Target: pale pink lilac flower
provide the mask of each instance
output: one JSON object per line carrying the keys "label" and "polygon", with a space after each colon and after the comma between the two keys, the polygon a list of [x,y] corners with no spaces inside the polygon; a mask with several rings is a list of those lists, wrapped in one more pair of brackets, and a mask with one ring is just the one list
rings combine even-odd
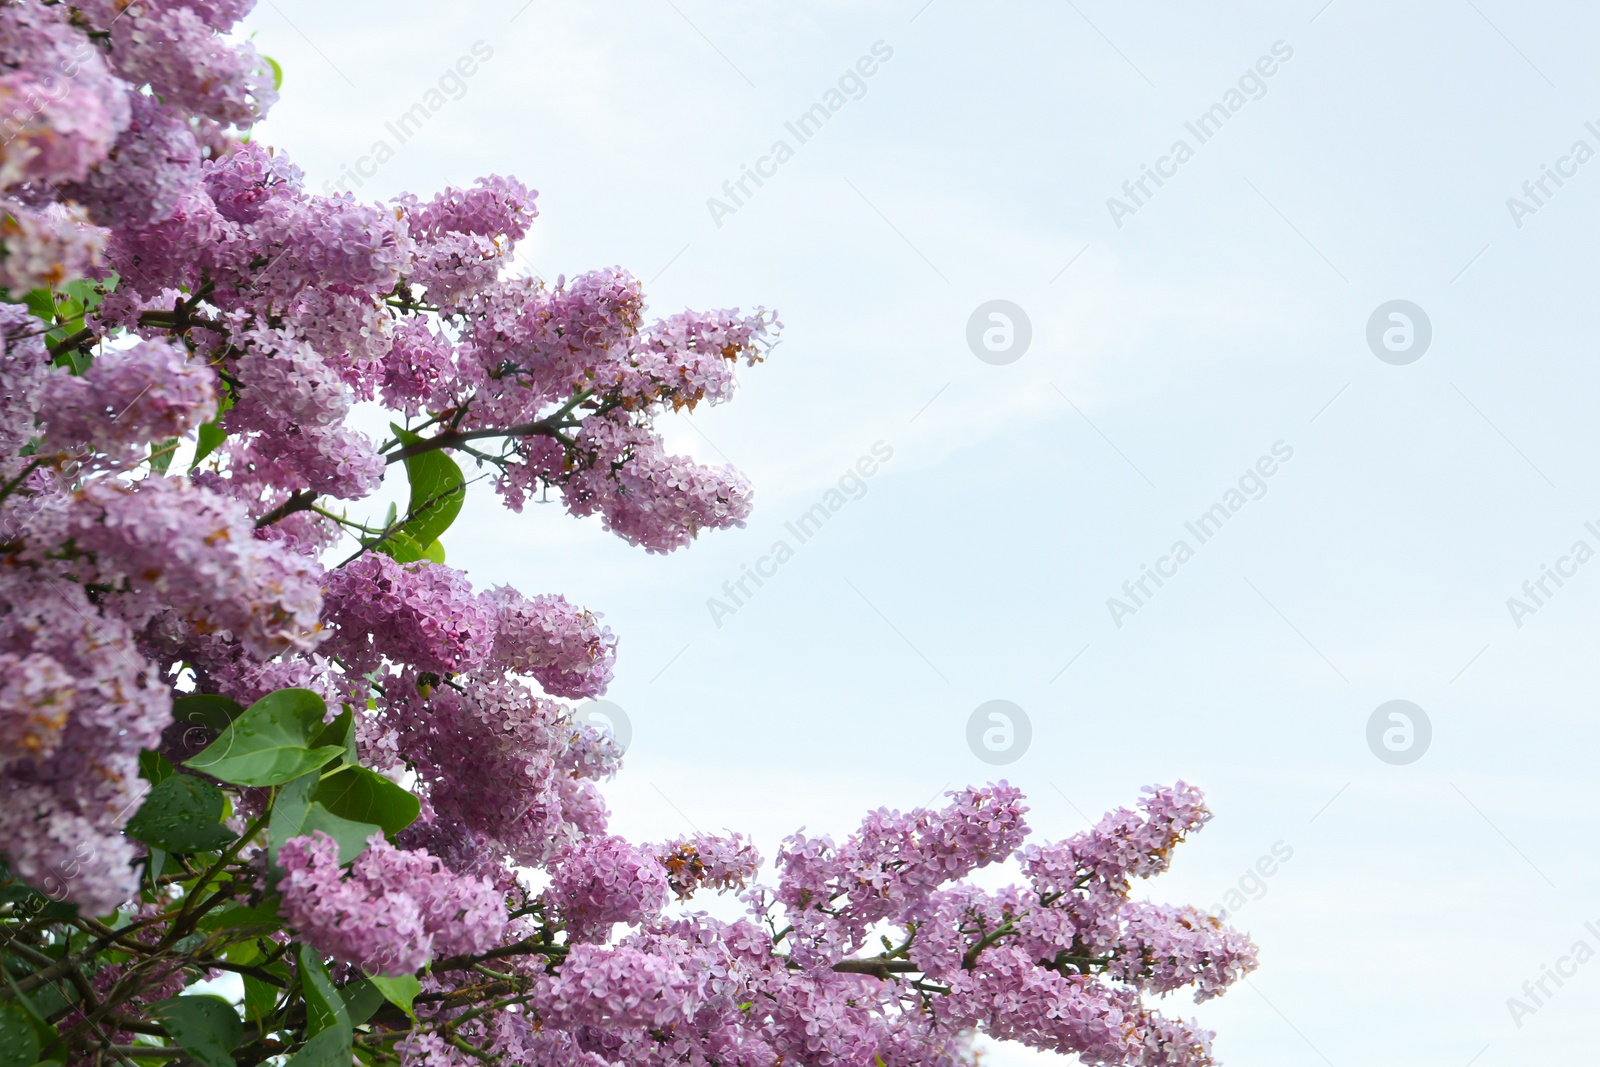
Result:
{"label": "pale pink lilac flower", "polygon": [[402,565],[381,553],[369,553],[330,574],[326,594],[325,620],[334,631],[324,651],[342,657],[358,673],[375,669],[384,658],[425,671],[448,675],[470,670],[482,662],[494,645],[496,614],[476,596],[461,571],[427,561]]}
{"label": "pale pink lilac flower", "polygon": [[30,181],[53,182],[82,180],[93,165],[105,157],[130,118],[125,86],[109,72],[100,51],[67,22],[67,7],[30,2],[0,5],[0,101],[0,189]]}
{"label": "pale pink lilac flower", "polygon": [[40,208],[27,207],[15,200],[0,198],[0,286],[20,294],[36,288],[55,288],[87,275],[99,266],[107,236],[106,231],[91,224],[82,208],[59,204],[50,204]]}
{"label": "pale pink lilac flower", "polygon": [[486,591],[479,599],[496,613],[494,643],[486,664],[490,669],[531,674],[549,694],[563,698],[597,697],[603,694],[612,677],[617,641],[609,628],[601,625],[597,614],[574,607],[562,596],[546,595],[529,599],[506,585]]}
{"label": "pale pink lilac flower", "polygon": [[285,873],[279,884],[284,918],[321,951],[373,975],[410,975],[440,956],[484,951],[497,943],[507,921],[503,899],[488,881],[454,874],[426,852],[396,849],[376,833],[346,873],[339,865],[338,844],[318,830],[310,836],[292,838],[279,849],[278,860]]}
{"label": "pale pink lilac flower", "polygon": [[614,923],[639,924],[657,915],[669,900],[669,877],[666,869],[647,848],[641,849],[616,836],[586,839],[559,856],[553,868],[552,882],[545,896],[564,919],[570,941],[606,941]]}
{"label": "pale pink lilac flower", "polygon": [[184,436],[216,415],[216,376],[209,366],[190,360],[184,347],[165,341],[145,341],[129,348],[104,351],[81,376],[59,367],[48,379],[43,404],[46,448],[75,454],[84,448],[103,455],[111,465],[129,465],[145,459],[150,444]]}

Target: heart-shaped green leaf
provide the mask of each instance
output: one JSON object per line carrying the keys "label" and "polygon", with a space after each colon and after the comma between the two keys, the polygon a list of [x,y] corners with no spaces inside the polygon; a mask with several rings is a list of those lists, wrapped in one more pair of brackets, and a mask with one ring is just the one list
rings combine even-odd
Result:
{"label": "heart-shaped green leaf", "polygon": [[343,755],[343,745],[312,747],[313,741],[323,730],[326,705],[321,696],[308,690],[290,688],[269,694],[248,708],[208,747],[184,765],[233,784],[252,786],[282,785]]}
{"label": "heart-shaped green leaf", "polygon": [[374,977],[369,980],[384,996],[390,1003],[399,1008],[415,1021],[413,1002],[415,997],[421,993],[420,981],[413,974],[394,977]]}
{"label": "heart-shaped green leaf", "polygon": [[283,843],[294,837],[307,836],[319,830],[328,834],[338,844],[341,864],[348,864],[365,849],[371,836],[382,832],[378,825],[349,820],[334,814],[311,797],[319,785],[319,777],[314,771],[284,786],[275,803],[268,829],[269,862],[274,872],[274,879],[282,873],[277,866],[278,853]]}
{"label": "heart-shaped green leaf", "polygon": [[224,797],[216,786],[193,775],[173,774],[158,783],[126,826],[127,835],[155,848],[174,853],[192,853],[221,849],[238,836],[220,821],[223,816]]}
{"label": "heart-shaped green leaf", "polygon": [[151,1006],[151,1014],[158,1019],[171,1038],[194,1059],[206,1067],[235,1067],[232,1051],[242,1038],[242,1024],[232,1005],[221,997],[209,995],[186,995],[163,1000]]}
{"label": "heart-shaped green leaf", "polygon": [[[463,505],[465,479],[460,467],[439,448],[408,457],[405,461],[409,483],[408,519],[402,530],[424,551],[446,531],[455,520]],[[396,426],[392,426],[398,440],[407,445],[418,443],[422,438]]]}
{"label": "heart-shaped green leaf", "polygon": [[419,816],[420,802],[415,796],[383,776],[365,768],[352,765],[322,779],[312,797],[334,815],[357,822],[377,824],[386,835],[393,835],[411,824]]}
{"label": "heart-shaped green leaf", "polygon": [[206,727],[221,733],[243,713],[244,709],[238,702],[218,694],[190,694],[175,699],[173,705],[173,717],[175,721]]}

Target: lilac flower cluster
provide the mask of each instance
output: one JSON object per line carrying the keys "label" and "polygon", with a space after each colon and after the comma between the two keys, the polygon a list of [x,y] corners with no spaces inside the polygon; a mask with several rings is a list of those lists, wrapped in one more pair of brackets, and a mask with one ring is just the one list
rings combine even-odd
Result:
{"label": "lilac flower cluster", "polygon": [[20,876],[96,914],[107,914],[136,891],[132,844],[119,831],[145,790],[136,765],[140,748],[154,748],[172,713],[169,690],[135,648],[134,634],[126,622],[92,602],[83,588],[49,565],[0,566],[0,653],[22,674],[8,682],[2,697],[8,742],[0,750],[0,853]]}
{"label": "lilac flower cluster", "polygon": [[493,647],[496,615],[475,596],[464,574],[446,566],[421,563],[403,565],[382,554],[369,554],[331,573],[325,593],[325,618],[334,632],[323,648],[325,653],[342,657],[352,673],[363,674],[377,669],[385,656],[421,671],[449,675],[477,668]]}
{"label": "lilac flower cluster", "polygon": [[530,599],[504,585],[486,592],[481,599],[496,612],[495,635],[488,663],[500,671],[533,675],[545,691],[555,696],[573,698],[600,696],[611,681],[617,640],[608,627],[602,626],[595,614],[575,607],[559,595],[541,596]]}
{"label": "lilac flower cluster", "polygon": [[722,836],[697,833],[691,837],[675,839],[657,847],[655,853],[666,870],[669,884],[679,899],[687,899],[702,887],[718,890],[742,889],[753,880],[761,866],[761,856],[754,846],[741,834]]}
{"label": "lilac flower cluster", "polygon": [[42,404],[45,446],[70,454],[84,444],[103,457],[107,466],[133,467],[144,459],[143,442],[172,440],[188,434],[216,416],[216,376],[206,365],[190,360],[184,349],[165,340],[155,340],[106,352],[81,376],[61,368],[49,376]]}
{"label": "lilac flower cluster", "polygon": [[552,883],[545,896],[564,920],[570,942],[608,941],[614,923],[636,924],[659,913],[667,904],[669,883],[667,871],[648,849],[637,848],[618,836],[586,839],[556,859],[552,873]]}
{"label": "lilac flower cluster", "polygon": [[436,957],[481,952],[497,944],[507,920],[503,897],[489,881],[453,874],[427,852],[396,849],[376,834],[348,871],[340,867],[337,843],[322,831],[288,840],[279,850],[278,859],[285,873],[279,884],[283,912],[289,923],[318,949],[371,975],[413,974]]}

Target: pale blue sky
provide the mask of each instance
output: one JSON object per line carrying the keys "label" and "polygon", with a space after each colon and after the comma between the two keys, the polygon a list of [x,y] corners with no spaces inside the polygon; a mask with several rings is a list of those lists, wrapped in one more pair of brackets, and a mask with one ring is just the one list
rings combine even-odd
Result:
{"label": "pale blue sky", "polygon": [[[1600,373],[1593,360],[1600,161],[1562,163],[1579,139],[1600,150],[1596,11],[1576,2],[1518,6],[1505,0],[1187,4],[737,3],[716,0],[335,4],[265,0],[249,24],[286,71],[285,98],[260,135],[290,152],[318,188],[352,167],[481,40],[492,52],[360,188],[377,197],[511,172],[542,192],[524,269],[552,276],[621,263],[647,281],[654,310],[763,304],[781,311],[787,338],[730,405],[664,424],[674,447],[741,467],[758,489],[753,522],[667,558],[649,557],[549,508],[514,517],[480,492],[445,543],[477,582],[562,593],[603,613],[623,639],[613,698],[634,725],[628,767],[608,789],[618,828],[644,838],[726,827],[754,832],[765,853],[797,826],[843,834],[872,806],[921,804],[947,786],[1005,776],[1029,791],[1037,834],[1062,837],[1152,783],[1184,778],[1207,788],[1218,817],[1148,889],[1154,899],[1214,906],[1240,881],[1266,888],[1235,917],[1261,944],[1263,965],[1250,984],[1196,1010],[1234,1067],[1379,1064],[1492,1067],[1592,1055],[1600,960],[1587,963],[1518,1027],[1505,1003],[1600,923],[1594,808],[1600,564],[1582,566],[1517,626],[1505,602],[1600,524]],[[893,455],[736,613],[714,620],[707,606],[880,441]],[[1032,720],[1031,747],[1016,763],[992,768],[967,749],[968,716],[994,698],[1015,702]],[[1382,362],[1366,344],[1368,317],[1389,300],[1414,301],[1432,322],[1429,350],[1407,366]],[[1367,748],[1368,717],[1395,698],[1424,708],[1433,738],[1421,760],[1391,766]],[[968,317],[996,298],[1023,308],[1033,337],[1021,359],[997,367],[968,349]],[[1293,452],[1204,545],[1184,530],[1278,446]],[[1195,553],[1118,628],[1106,603],[1183,537]],[[874,52],[873,73],[847,76],[837,112],[803,144],[786,129]],[[758,163],[771,175],[729,214],[706,204]],[[1569,172],[1517,219],[1506,203],[1548,166]],[[1107,207],[1148,166],[1169,172],[1129,213]],[[1185,124],[1234,101],[1240,106],[1204,144]],[[1276,846],[1293,854],[1258,884],[1247,873]],[[1044,1058],[1001,1048],[1004,1067]]]}

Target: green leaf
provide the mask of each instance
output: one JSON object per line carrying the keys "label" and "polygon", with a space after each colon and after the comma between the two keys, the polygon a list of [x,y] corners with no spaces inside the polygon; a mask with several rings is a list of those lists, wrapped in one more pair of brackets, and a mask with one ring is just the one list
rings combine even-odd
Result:
{"label": "green leaf", "polygon": [[338,717],[331,723],[326,724],[313,742],[316,747],[338,745],[344,748],[343,763],[354,766],[358,763],[353,724],[353,712],[347,704]]}
{"label": "green leaf", "polygon": [[285,1063],[284,1067],[351,1067],[351,1042],[349,1036],[342,1036],[336,1029],[328,1029],[313,1037]]}
{"label": "green leaf", "polygon": [[283,923],[277,909],[277,897],[268,897],[266,902],[258,906],[234,905],[205,915],[197,924],[198,928],[205,931],[225,929],[241,934],[256,930],[265,933],[278,929]]}
{"label": "green leaf", "polygon": [[325,832],[338,844],[341,864],[348,864],[365,849],[371,835],[383,832],[378,825],[348,820],[335,814],[311,798],[319,783],[319,774],[312,772],[285,786],[278,796],[268,827],[269,861],[275,873],[280,873],[277,864],[278,852],[284,842],[294,837],[310,835],[318,830]]}
{"label": "green leaf", "polygon": [[47,324],[52,324],[55,319],[55,295],[50,289],[33,289],[24,295],[24,301],[30,313]]}
{"label": "green leaf", "polygon": [[274,83],[275,90],[281,90],[283,79],[283,72],[279,63],[274,58],[264,55],[261,57],[269,66],[272,72]]}
{"label": "green leaf", "polygon": [[403,1011],[415,1022],[416,1018],[413,1006],[414,999],[421,992],[420,981],[413,974],[395,977],[374,977],[369,980],[383,995],[389,1002]]}
{"label": "green leaf", "polygon": [[207,727],[219,733],[223,731],[243,713],[244,709],[238,702],[217,694],[189,694],[176,699],[173,704],[173,716],[175,721]]}
{"label": "green leaf", "polygon": [[118,278],[113,275],[101,283],[84,279],[77,279],[64,284],[61,291],[76,301],[85,310],[93,310],[102,303],[105,295],[115,289]]}
{"label": "green leaf", "polygon": [[330,979],[319,955],[308,945],[301,944],[298,955],[301,990],[307,1009],[307,1034],[312,1036],[330,1029],[342,1031],[346,1043],[350,1041],[352,1024],[344,1002]]}
{"label": "green leaf", "polygon": [[270,1016],[275,1008],[280,990],[272,984],[247,975],[243,977],[244,995],[244,1004],[247,1018],[252,1022],[260,1023]]}
{"label": "green leaf", "polygon": [[207,1067],[236,1067],[231,1052],[242,1038],[242,1024],[231,1004],[221,997],[210,995],[185,995],[167,999],[151,1005],[150,1011],[176,1043],[195,1060]]}
{"label": "green leaf", "polygon": [[152,470],[160,474],[166,474],[179,445],[179,441],[176,437],[153,445],[149,459]]}
{"label": "green leaf", "polygon": [[220,425],[219,421],[213,420],[202,424],[197,430],[197,449],[189,469],[192,471],[227,439],[227,434]]}
{"label": "green leaf", "polygon": [[38,1060],[41,1051],[39,1037],[33,1022],[20,1004],[13,1001],[0,1004],[0,1067],[32,1067]]}
{"label": "green leaf", "polygon": [[159,849],[175,853],[193,853],[220,849],[235,840],[237,834],[221,823],[224,801],[222,793],[216,786],[193,775],[174,774],[157,784],[127,825],[125,831],[128,836]]}
{"label": "green leaf", "polygon": [[329,835],[339,847],[339,861],[341,865],[348,865],[367,848],[371,837],[382,832],[381,827],[375,824],[350,820],[334,814],[318,802],[312,802],[301,831],[306,836],[320,830]]}
{"label": "green leaf", "polygon": [[387,999],[371,980],[361,979],[347,985],[339,990],[352,1024],[358,1026],[368,1021],[377,1009]]}
{"label": "green leaf", "polygon": [[213,743],[184,765],[233,784],[249,786],[282,785],[343,755],[343,746],[311,747],[312,741],[322,730],[326,705],[321,696],[308,690],[290,688],[271,693],[246,709]]}
{"label": "green leaf", "polygon": [[420,811],[420,802],[416,797],[384,776],[365,768],[352,766],[322,779],[314,794],[314,799],[335,815],[358,822],[377,824],[387,836],[392,836],[415,821]]}
{"label": "green leaf", "polygon": [[445,551],[440,541],[436,539],[423,550],[423,558],[435,563],[441,564],[445,563]]}
{"label": "green leaf", "polygon": [[139,759],[140,777],[154,785],[158,785],[167,778],[172,776],[175,772],[173,766],[159,752],[152,750],[140,750]]}
{"label": "green leaf", "polygon": [[402,530],[396,530],[371,546],[377,551],[387,555],[401,563],[416,562],[427,558],[422,546]]}
{"label": "green leaf", "polygon": [[38,1030],[34,1030],[34,1022],[16,1001],[6,1001],[0,1008],[0,1067],[33,1067],[38,1060]]}
{"label": "green leaf", "polygon": [[[446,532],[459,514],[465,497],[465,479],[459,466],[441,450],[436,449],[408,457],[405,461],[410,487],[408,510],[410,517],[402,530],[420,546],[429,546]],[[398,440],[407,446],[423,439],[397,426],[391,426]]]}

